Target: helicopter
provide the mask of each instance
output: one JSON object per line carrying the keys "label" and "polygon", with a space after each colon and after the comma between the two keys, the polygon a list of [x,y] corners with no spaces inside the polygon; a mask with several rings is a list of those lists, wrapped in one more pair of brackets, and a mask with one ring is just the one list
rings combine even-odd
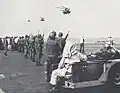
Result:
{"label": "helicopter", "polygon": [[40,21],[45,21],[44,17],[40,17]]}
{"label": "helicopter", "polygon": [[30,22],[30,20],[27,21]]}
{"label": "helicopter", "polygon": [[65,14],[70,14],[71,12],[70,8],[63,6],[59,7],[55,7],[57,8],[60,8],[64,15]]}

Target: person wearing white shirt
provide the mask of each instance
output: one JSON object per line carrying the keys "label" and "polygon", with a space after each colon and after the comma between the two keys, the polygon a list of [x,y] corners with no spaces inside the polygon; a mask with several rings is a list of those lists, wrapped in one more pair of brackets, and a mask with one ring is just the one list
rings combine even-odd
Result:
{"label": "person wearing white shirt", "polygon": [[80,52],[83,53],[84,53],[84,41],[85,43],[84,37],[81,37],[80,40]]}
{"label": "person wearing white shirt", "polygon": [[108,42],[110,42],[113,46],[113,41],[112,37],[108,37]]}

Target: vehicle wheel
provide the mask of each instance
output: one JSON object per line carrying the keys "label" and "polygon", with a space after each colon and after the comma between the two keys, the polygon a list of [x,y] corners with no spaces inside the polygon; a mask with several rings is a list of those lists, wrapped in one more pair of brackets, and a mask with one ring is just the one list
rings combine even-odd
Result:
{"label": "vehicle wheel", "polygon": [[120,68],[116,68],[118,67],[115,68],[109,73],[108,82],[109,85],[107,86],[117,87],[115,88],[120,87]]}
{"label": "vehicle wheel", "polygon": [[120,72],[116,72],[115,74],[113,83],[118,86],[120,86]]}

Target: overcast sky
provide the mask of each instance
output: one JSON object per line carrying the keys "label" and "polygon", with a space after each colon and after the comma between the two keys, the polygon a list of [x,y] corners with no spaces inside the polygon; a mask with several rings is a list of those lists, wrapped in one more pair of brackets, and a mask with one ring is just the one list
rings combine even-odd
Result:
{"label": "overcast sky", "polygon": [[[69,36],[74,37],[78,37],[83,36],[88,37],[93,37],[110,36],[119,37],[120,33],[120,0],[0,0],[0,35],[20,35],[28,33],[32,33],[36,34],[39,28],[40,30],[40,31],[45,33],[47,36],[53,27],[57,32],[62,31],[66,34],[69,29],[71,31]],[[63,15],[62,13],[57,7],[61,6],[62,5],[66,6],[70,8],[71,8],[71,14],[67,15]],[[40,22],[40,16],[44,17],[46,21],[44,22]],[[27,23],[28,19],[32,20],[29,24],[28,21]]]}

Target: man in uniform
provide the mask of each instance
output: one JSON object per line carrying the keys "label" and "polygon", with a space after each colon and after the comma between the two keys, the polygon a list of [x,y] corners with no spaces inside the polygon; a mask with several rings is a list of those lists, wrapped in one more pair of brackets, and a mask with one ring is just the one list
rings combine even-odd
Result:
{"label": "man in uniform", "polygon": [[35,58],[36,52],[35,44],[36,42],[35,43],[36,36],[33,36],[32,38],[31,45],[32,57],[32,61],[35,62]]}
{"label": "man in uniform", "polygon": [[17,37],[19,36],[15,36],[14,39],[15,46],[15,50],[18,50],[18,46],[17,43],[19,38]]}
{"label": "man in uniform", "polygon": [[66,40],[69,34],[69,31],[65,38],[63,38],[63,33],[61,32],[59,32],[57,40],[59,45],[61,49],[61,54],[63,51],[64,47],[66,43]]}
{"label": "man in uniform", "polygon": [[0,49],[1,51],[3,46],[2,39],[3,38],[0,38]]}
{"label": "man in uniform", "polygon": [[21,39],[21,52],[24,53],[24,43],[25,39],[24,41],[24,36],[22,36]]}
{"label": "man in uniform", "polygon": [[17,43],[18,47],[18,51],[21,52],[21,38],[20,36]]}
{"label": "man in uniform", "polygon": [[31,35],[29,41],[29,55],[32,60],[32,45],[33,39],[33,35]]}
{"label": "man in uniform", "polygon": [[38,59],[37,63],[35,64],[38,66],[42,65],[41,64],[40,60],[41,62],[42,50],[44,42],[43,37],[40,33],[37,37],[38,37],[37,46]]}
{"label": "man in uniform", "polygon": [[12,47],[12,51],[15,50],[15,40],[12,36],[11,38],[11,42],[10,40]]}
{"label": "man in uniform", "polygon": [[24,47],[24,55],[27,59],[28,58],[29,50],[29,36],[27,35],[25,36]]}
{"label": "man in uniform", "polygon": [[4,47],[5,49],[4,53],[7,57],[8,53],[7,55],[8,48],[8,44],[7,35],[4,39]]}
{"label": "man in uniform", "polygon": [[57,41],[56,40],[56,32],[51,32],[49,36],[49,40],[44,44],[43,49],[43,53],[47,61],[48,58],[48,60],[53,59],[53,62],[52,60],[51,64],[56,63],[60,62],[59,61],[59,60],[58,56],[61,54],[61,50],[59,45]]}
{"label": "man in uniform", "polygon": [[[50,33],[54,33],[55,37],[55,41],[56,39],[56,33],[57,32],[53,31]],[[49,36],[47,40],[48,41],[49,40]]]}
{"label": "man in uniform", "polygon": [[108,42],[109,42],[113,45],[114,44],[113,39],[112,37],[108,37]]}
{"label": "man in uniform", "polygon": [[81,37],[80,40],[80,52],[83,53],[84,53],[84,41],[85,43],[84,37]]}

